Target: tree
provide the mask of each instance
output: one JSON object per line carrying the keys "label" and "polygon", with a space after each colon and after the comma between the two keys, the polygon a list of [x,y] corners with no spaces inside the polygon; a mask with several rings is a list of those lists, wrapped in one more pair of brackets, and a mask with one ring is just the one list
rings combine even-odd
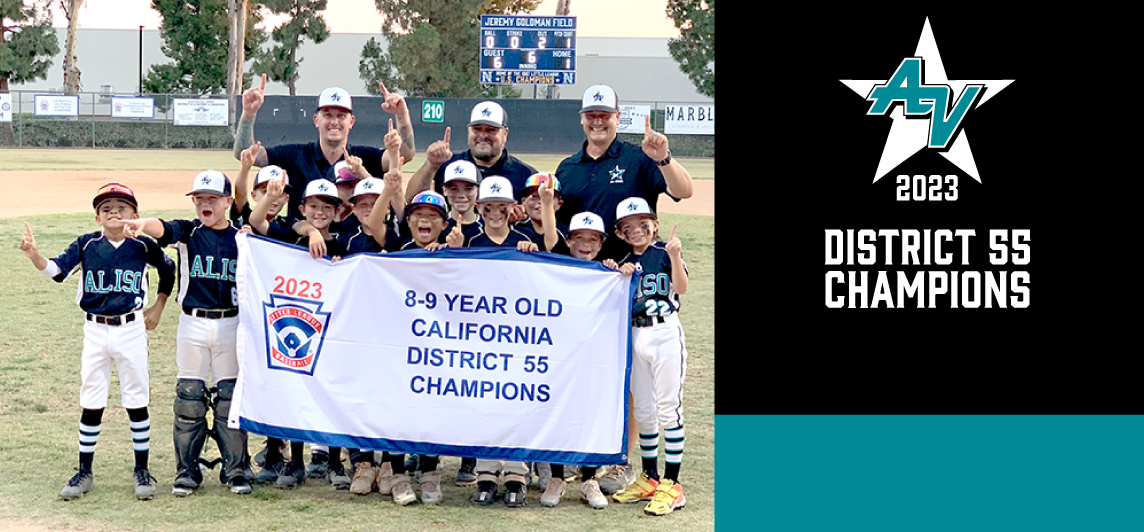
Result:
{"label": "tree", "polygon": [[60,0],[60,6],[69,22],[67,33],[63,67],[64,78],[64,94],[74,95],[79,93],[81,89],[80,72],[76,65],[75,44],[78,19],[78,11],[85,0]]}
{"label": "tree", "polygon": [[254,63],[254,69],[266,73],[270,80],[286,83],[292,96],[296,94],[296,82],[299,78],[299,67],[302,59],[297,57],[297,51],[304,38],[308,38],[315,43],[321,43],[328,38],[330,31],[322,15],[327,6],[327,0],[264,0],[263,4],[273,13],[289,13],[290,19],[272,31],[272,37],[277,44],[261,55]]}
{"label": "tree", "polygon": [[23,0],[0,0],[0,91],[8,92],[10,83],[17,84],[46,78],[54,56],[59,53],[59,43],[46,5],[26,7]]}
{"label": "tree", "polygon": [[[10,83],[17,84],[46,78],[54,56],[59,52],[59,45],[46,4],[42,6],[25,6],[24,0],[0,0],[0,93],[8,93]],[[2,140],[4,145],[11,145],[16,142],[11,122],[6,122],[3,127]]]}
{"label": "tree", "polygon": [[[164,18],[159,30],[164,42],[162,51],[175,62],[152,66],[144,79],[144,91],[152,93],[220,94],[227,90],[227,69],[230,38],[228,0],[151,0],[152,7]],[[254,28],[261,18],[252,9],[245,23],[244,56],[249,57],[265,40],[265,35]],[[243,85],[248,86],[251,78],[248,74],[243,76]]]}
{"label": "tree", "polygon": [[242,80],[244,72],[244,65],[246,60],[245,49],[245,33],[250,4],[247,0],[228,0],[228,43],[227,66],[227,86],[226,93],[230,98],[233,106],[233,96],[242,93]]}
{"label": "tree", "polygon": [[715,94],[714,63],[715,51],[714,43],[715,27],[715,13],[714,0],[668,0],[666,12],[680,31],[680,38],[669,40],[669,52],[700,93],[714,98]]}
{"label": "tree", "polygon": [[[375,0],[376,7],[385,19],[382,34],[388,44],[388,50],[382,51],[379,41],[371,38],[364,47],[359,65],[359,74],[370,94],[378,94],[378,81],[383,81],[390,90],[400,90],[410,95],[448,97],[475,97],[495,94],[495,87],[484,87],[479,84],[479,28],[481,14],[511,14],[531,12],[539,6],[539,0]],[[519,94],[519,90],[511,89],[505,92]]]}

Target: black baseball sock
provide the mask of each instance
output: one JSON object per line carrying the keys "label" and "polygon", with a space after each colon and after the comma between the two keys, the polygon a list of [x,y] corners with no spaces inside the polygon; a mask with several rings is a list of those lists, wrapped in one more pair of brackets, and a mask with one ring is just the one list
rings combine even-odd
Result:
{"label": "black baseball sock", "polygon": [[101,429],[101,421],[104,409],[83,409],[80,422],[79,431],[79,466],[80,470],[91,471],[92,467],[95,448]]}
{"label": "black baseball sock", "polygon": [[149,416],[147,407],[133,409],[126,409],[129,419],[132,436],[136,469],[148,469],[150,431],[150,427]]}

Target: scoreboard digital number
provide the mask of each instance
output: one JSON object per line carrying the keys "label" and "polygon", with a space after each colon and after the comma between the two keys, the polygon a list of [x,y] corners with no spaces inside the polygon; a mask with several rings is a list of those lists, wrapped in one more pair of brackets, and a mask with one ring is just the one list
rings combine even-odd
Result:
{"label": "scoreboard digital number", "polygon": [[480,35],[480,84],[540,84],[544,85],[575,84],[575,73],[576,17],[511,15],[482,15]]}

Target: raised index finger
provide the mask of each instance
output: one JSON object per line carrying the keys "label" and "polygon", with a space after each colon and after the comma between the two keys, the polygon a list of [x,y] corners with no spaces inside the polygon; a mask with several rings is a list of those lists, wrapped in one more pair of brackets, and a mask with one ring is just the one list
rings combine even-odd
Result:
{"label": "raised index finger", "polygon": [[391,117],[388,121],[388,130],[389,132],[393,132],[394,130],[393,120]]}
{"label": "raised index finger", "polygon": [[26,228],[27,235],[29,236],[33,236],[32,230],[29,222],[25,221],[24,224]]}
{"label": "raised index finger", "polygon": [[260,90],[264,91],[265,89],[266,84],[267,80],[267,76],[264,72],[261,77],[261,81]]}
{"label": "raised index finger", "polygon": [[676,230],[679,224],[675,224],[672,229],[671,233],[670,234],[669,241],[675,238],[676,234]]}
{"label": "raised index finger", "polygon": [[645,136],[649,135],[652,130],[650,116],[650,114],[646,115],[645,116]]}
{"label": "raised index finger", "polygon": [[451,128],[447,126],[445,132],[444,139],[443,139],[446,144],[449,144],[450,140],[451,130]]}
{"label": "raised index finger", "polygon": [[388,96],[389,92],[384,84],[384,82],[380,81],[379,82],[379,87],[383,94],[384,95]]}

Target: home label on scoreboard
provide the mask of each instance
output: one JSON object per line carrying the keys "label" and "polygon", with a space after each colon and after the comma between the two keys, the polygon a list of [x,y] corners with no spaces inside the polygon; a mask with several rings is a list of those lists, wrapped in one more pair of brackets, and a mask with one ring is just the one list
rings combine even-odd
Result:
{"label": "home label on scoreboard", "polygon": [[480,84],[575,84],[576,54],[576,16],[482,15],[480,35]]}

